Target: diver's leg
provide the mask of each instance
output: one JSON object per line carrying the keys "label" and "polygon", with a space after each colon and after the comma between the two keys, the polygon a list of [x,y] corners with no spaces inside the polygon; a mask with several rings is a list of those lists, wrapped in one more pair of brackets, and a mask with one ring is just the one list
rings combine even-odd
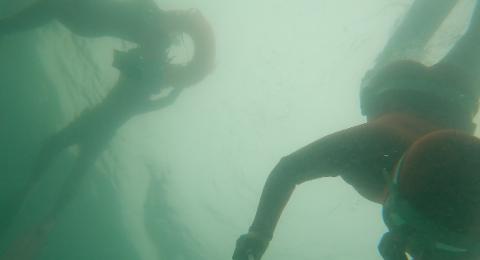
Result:
{"label": "diver's leg", "polygon": [[476,2],[467,31],[465,33],[457,42],[442,60],[437,64],[439,65],[445,64],[461,70],[468,74],[472,78],[469,80],[478,80],[478,73],[480,70],[480,26],[480,2]]}
{"label": "diver's leg", "polygon": [[9,16],[4,18],[0,18],[0,37],[3,36],[14,33],[33,29],[43,25],[50,21],[54,19],[54,16],[52,8],[48,2],[44,0],[39,0],[15,14]]}
{"label": "diver's leg", "polygon": [[27,193],[31,190],[42,177],[56,156],[64,149],[75,144],[80,145],[86,134],[87,134],[95,114],[92,110],[85,110],[81,115],[64,128],[46,140],[39,153],[34,163],[31,175],[27,185]]}
{"label": "diver's leg", "polygon": [[102,145],[97,145],[89,147],[81,147],[83,148],[79,156],[76,161],[74,166],[66,181],[61,189],[59,193],[58,198],[54,204],[48,216],[49,222],[55,222],[58,216],[61,212],[72,200],[77,193],[81,185],[82,181],[87,173],[94,165],[97,159],[103,150],[104,150]]}
{"label": "diver's leg", "polygon": [[71,201],[72,197],[76,194],[82,178],[88,170],[94,163],[98,153],[101,150],[87,149],[82,152],[79,157],[70,176],[59,194],[59,198],[50,214],[37,225],[23,234],[21,234],[6,248],[5,252],[0,252],[0,260],[13,259],[36,259],[45,245],[47,241],[50,232],[55,226],[57,222],[57,217],[61,210]]}
{"label": "diver's leg", "polygon": [[77,139],[73,132],[75,130],[70,127],[67,127],[62,130],[54,135],[47,139],[44,144],[41,148],[39,153],[33,165],[33,169],[28,181],[26,189],[26,193],[30,192],[30,191],[40,180],[49,167],[52,163],[55,157],[64,149],[71,145],[77,144]]}
{"label": "diver's leg", "polygon": [[32,170],[25,186],[18,194],[15,194],[14,198],[10,201],[10,205],[8,213],[6,213],[5,220],[0,230],[6,229],[11,225],[15,218],[21,210],[30,193],[34,190],[38,183],[45,173],[57,154],[61,152],[65,148],[75,143],[76,140],[72,138],[71,128],[67,127],[49,138],[45,141],[35,161],[34,161]]}
{"label": "diver's leg", "polygon": [[12,203],[16,206],[12,210],[12,216],[15,216],[21,209],[29,194],[33,191],[47,171],[49,166],[50,166],[57,155],[64,149],[71,145],[78,144],[81,132],[79,120],[76,120],[75,122],[66,127],[47,139],[42,146],[33,164],[31,173],[27,181],[26,186],[22,189],[21,193],[17,195]]}
{"label": "diver's leg", "polygon": [[404,18],[402,22],[395,32],[390,38],[382,51],[378,56],[376,60],[377,64],[379,67],[396,59],[403,59],[407,56],[410,58],[419,56],[430,39],[440,26],[444,20],[458,3],[458,0],[418,0],[414,1]]}

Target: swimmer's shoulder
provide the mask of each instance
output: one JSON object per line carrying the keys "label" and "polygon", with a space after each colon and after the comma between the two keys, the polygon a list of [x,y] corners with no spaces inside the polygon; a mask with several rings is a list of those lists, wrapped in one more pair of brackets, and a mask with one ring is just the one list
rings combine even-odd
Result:
{"label": "swimmer's shoulder", "polygon": [[376,127],[386,129],[394,135],[401,135],[408,139],[415,139],[434,131],[441,130],[442,128],[433,122],[427,119],[418,116],[413,114],[405,113],[388,113],[373,120],[367,123],[373,127]]}

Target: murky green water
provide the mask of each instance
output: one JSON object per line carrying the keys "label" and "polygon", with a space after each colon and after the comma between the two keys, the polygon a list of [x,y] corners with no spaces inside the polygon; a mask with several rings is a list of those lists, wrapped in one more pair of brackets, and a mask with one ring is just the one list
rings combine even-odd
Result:
{"label": "murky green water", "polygon": [[[230,259],[236,238],[246,231],[252,219],[263,184],[269,172],[281,157],[324,135],[362,122],[357,98],[359,83],[412,1],[402,0],[387,3],[383,0],[265,1],[170,0],[157,2],[160,7],[170,9],[195,7],[200,9],[214,27],[218,44],[216,68],[208,78],[182,94],[174,105],[162,110],[135,117],[120,129],[81,185],[79,193],[63,213],[36,259],[101,260],[112,259],[213,260]],[[75,36],[57,22],[38,29],[0,39],[0,145],[0,235],[0,250],[5,250],[12,239],[36,224],[52,205],[78,151],[70,148],[60,155],[18,216],[10,221],[11,202],[22,188],[43,140],[72,121],[85,109],[99,102],[114,84],[119,72],[111,67],[113,49],[125,49],[129,45],[111,38],[89,39]],[[282,218],[274,239],[264,259],[331,259],[335,260],[380,259],[376,250],[378,239],[385,230],[381,217],[381,208],[359,197],[354,190],[339,179],[326,179],[305,184],[297,189]],[[436,60],[454,41],[465,24],[454,19],[446,28],[448,32],[430,44],[424,59],[428,61]],[[3,0],[4,11],[20,6],[22,2]]]}

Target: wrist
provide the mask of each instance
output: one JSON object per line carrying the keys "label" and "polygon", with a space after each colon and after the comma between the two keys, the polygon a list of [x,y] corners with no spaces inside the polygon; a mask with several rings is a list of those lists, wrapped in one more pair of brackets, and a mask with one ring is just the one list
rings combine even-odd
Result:
{"label": "wrist", "polygon": [[253,228],[250,228],[248,234],[251,237],[257,240],[259,240],[265,243],[269,243],[272,239],[272,235],[268,233],[252,229]]}

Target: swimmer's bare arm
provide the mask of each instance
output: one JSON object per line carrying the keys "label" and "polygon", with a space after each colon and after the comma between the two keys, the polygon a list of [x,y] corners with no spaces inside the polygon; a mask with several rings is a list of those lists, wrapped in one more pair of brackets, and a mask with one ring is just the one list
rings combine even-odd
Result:
{"label": "swimmer's bare arm", "polygon": [[[339,176],[346,177],[354,177],[357,181],[351,184],[363,190],[372,189],[369,176],[356,175],[359,168],[366,172],[370,172],[379,166],[371,164],[380,157],[380,161],[386,149],[395,150],[394,143],[398,142],[392,133],[391,127],[373,123],[367,123],[329,135],[305,147],[282,159],[276,166],[269,176],[264,187],[253,223],[247,234],[241,236],[237,241],[236,248],[233,255],[234,260],[260,259],[267,247],[281,214],[289,199],[296,185],[318,178]],[[367,185],[362,187],[359,185]]]}
{"label": "swimmer's bare arm", "polygon": [[8,16],[4,18],[0,18],[0,36],[2,36],[10,34],[29,30],[34,29],[43,25],[53,20],[54,19],[54,15],[47,1],[43,0],[39,0],[15,14]]}
{"label": "swimmer's bare arm", "polygon": [[369,147],[376,142],[377,131],[373,131],[367,123],[356,127],[341,131],[325,137],[281,159],[269,176],[264,187],[254,221],[249,231],[260,235],[266,238],[271,238],[277,223],[283,210],[287,203],[296,185],[300,184],[307,181],[323,177],[332,177],[351,172],[355,165],[359,165],[353,161],[362,161],[362,157],[368,153]]}

